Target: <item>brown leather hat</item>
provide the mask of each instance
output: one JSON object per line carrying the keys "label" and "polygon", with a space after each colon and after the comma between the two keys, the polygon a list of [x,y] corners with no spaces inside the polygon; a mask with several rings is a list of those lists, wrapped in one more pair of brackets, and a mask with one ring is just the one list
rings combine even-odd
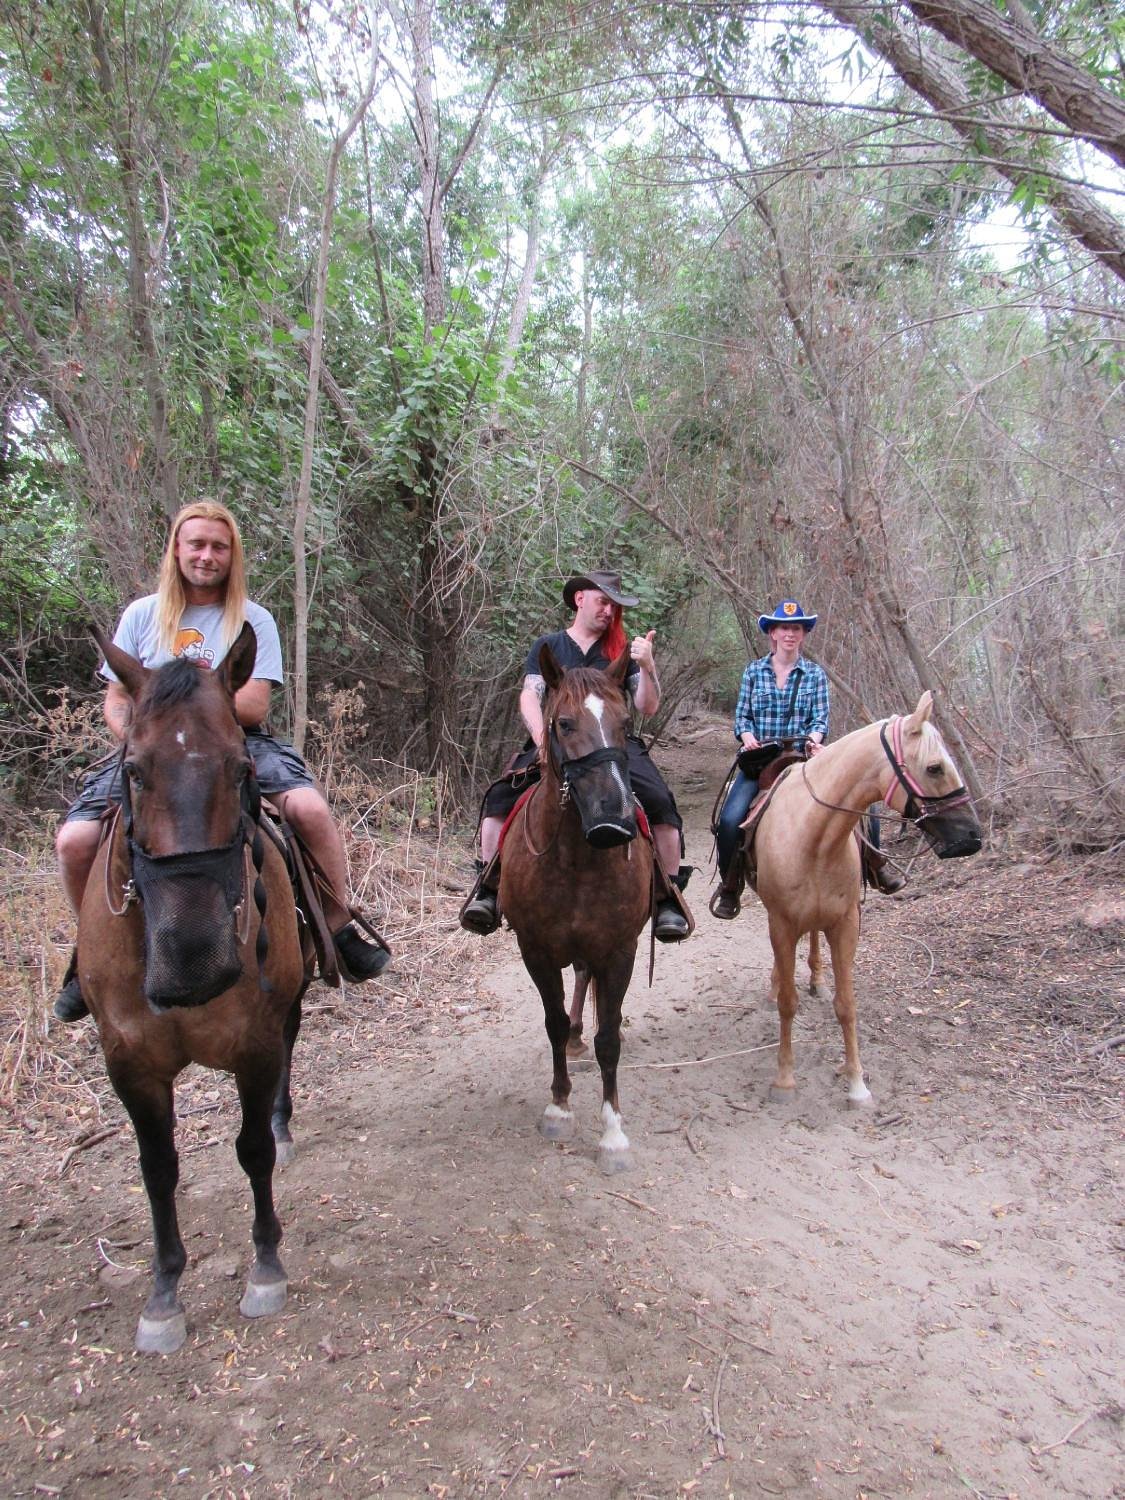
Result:
{"label": "brown leather hat", "polygon": [[639,598],[624,594],[621,576],[617,573],[600,570],[593,570],[587,573],[570,578],[565,584],[563,590],[563,600],[567,607],[572,609],[576,608],[575,594],[579,591],[593,589],[601,592],[614,602],[624,607],[632,607],[639,603]]}

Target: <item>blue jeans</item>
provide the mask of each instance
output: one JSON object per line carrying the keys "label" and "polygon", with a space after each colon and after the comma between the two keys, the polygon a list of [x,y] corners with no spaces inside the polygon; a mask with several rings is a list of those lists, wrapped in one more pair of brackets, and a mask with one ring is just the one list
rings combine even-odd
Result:
{"label": "blue jeans", "polygon": [[720,813],[717,836],[718,859],[720,875],[725,876],[739,848],[741,836],[740,827],[758,790],[758,781],[747,778],[741,771],[737,771]]}

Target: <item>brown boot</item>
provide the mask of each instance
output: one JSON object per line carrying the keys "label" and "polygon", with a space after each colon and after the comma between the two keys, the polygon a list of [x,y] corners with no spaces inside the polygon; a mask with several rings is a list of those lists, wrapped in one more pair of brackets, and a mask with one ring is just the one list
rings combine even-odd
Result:
{"label": "brown boot", "polygon": [[868,844],[864,844],[863,855],[865,873],[869,884],[882,893],[893,894],[901,890],[906,884],[905,876],[890,867],[888,857]]}
{"label": "brown boot", "polygon": [[712,915],[722,920],[732,920],[739,915],[741,908],[741,896],[743,888],[743,881],[740,860],[736,860],[734,869],[724,876],[720,886],[710,900],[709,909]]}

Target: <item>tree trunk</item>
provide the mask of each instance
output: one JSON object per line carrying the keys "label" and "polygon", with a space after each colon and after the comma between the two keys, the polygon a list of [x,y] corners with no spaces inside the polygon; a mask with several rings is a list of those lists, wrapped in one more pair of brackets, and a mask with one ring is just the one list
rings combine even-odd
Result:
{"label": "tree trunk", "polygon": [[1040,104],[1053,117],[1110,156],[1120,166],[1125,166],[1125,102],[1103,87],[1087,69],[1067,56],[1035,31],[1006,19],[993,5],[977,0],[904,0],[910,10],[920,20]]}
{"label": "tree trunk", "polygon": [[[891,65],[899,76],[935,110],[980,155],[980,159],[1016,187],[1041,170],[1042,166],[1013,158],[1003,132],[1017,126],[989,122],[986,103],[972,98],[963,83],[952,75],[947,64],[917,36],[911,36],[888,21],[861,30],[862,41]],[[1041,192],[1062,228],[1093,254],[1113,274],[1125,282],[1125,228],[1088,189],[1053,175],[1043,175]],[[816,0],[821,8],[852,30],[870,15],[843,0]]]}
{"label": "tree trunk", "polygon": [[329,250],[336,203],[336,185],[340,160],[348,142],[370,104],[376,83],[379,55],[375,52],[369,77],[354,112],[334,141],[328,161],[321,220],[308,355],[309,377],[306,398],[300,475],[295,499],[293,546],[294,568],[294,708],[293,743],[298,752],[303,752],[308,720],[308,619],[309,605],[306,541],[321,373]]}

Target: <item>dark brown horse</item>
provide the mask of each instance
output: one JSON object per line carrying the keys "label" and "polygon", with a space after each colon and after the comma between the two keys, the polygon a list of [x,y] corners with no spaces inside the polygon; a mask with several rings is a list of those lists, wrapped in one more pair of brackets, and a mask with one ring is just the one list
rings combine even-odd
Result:
{"label": "dark brown horse", "polygon": [[236,1155],[252,1186],[255,1260],[240,1308],[250,1318],[280,1311],[288,1285],[278,1252],[282,1232],[274,1208],[275,1132],[290,1154],[288,1066],[307,978],[285,859],[258,827],[259,802],[244,736],[235,718],[233,696],[252,674],[256,652],[255,632],[247,624],[221,666],[212,673],[181,659],[150,672],[95,630],[105,657],[132,700],[132,717],[123,751],[122,806],[94,864],[79,916],[78,967],[84,995],[97,1025],[110,1079],[134,1125],[154,1232],[153,1287],[136,1329],[137,1350],[172,1353],[187,1337],[177,1286],[187,1261],[174,1206],[179,1167],[174,1141],[173,1081],[190,1062],[234,1074],[243,1111]]}
{"label": "dark brown horse", "polygon": [[622,1127],[617,1088],[622,1003],[632,975],[639,934],[651,912],[652,850],[648,840],[637,838],[636,804],[629,783],[625,745],[627,713],[623,684],[629,658],[624,651],[605,673],[587,669],[562,670],[546,645],[540,652],[540,667],[548,688],[541,779],[527,802],[517,809],[504,842],[500,891],[500,906],[515,932],[524,963],[541,996],[553,1058],[552,1098],[539,1125],[543,1135],[552,1140],[568,1140],[574,1132],[566,1049],[570,1030],[561,971],[570,964],[585,967],[591,977],[597,1022],[594,1047],[604,1086],[599,1164],[609,1173],[629,1166],[629,1142]]}

